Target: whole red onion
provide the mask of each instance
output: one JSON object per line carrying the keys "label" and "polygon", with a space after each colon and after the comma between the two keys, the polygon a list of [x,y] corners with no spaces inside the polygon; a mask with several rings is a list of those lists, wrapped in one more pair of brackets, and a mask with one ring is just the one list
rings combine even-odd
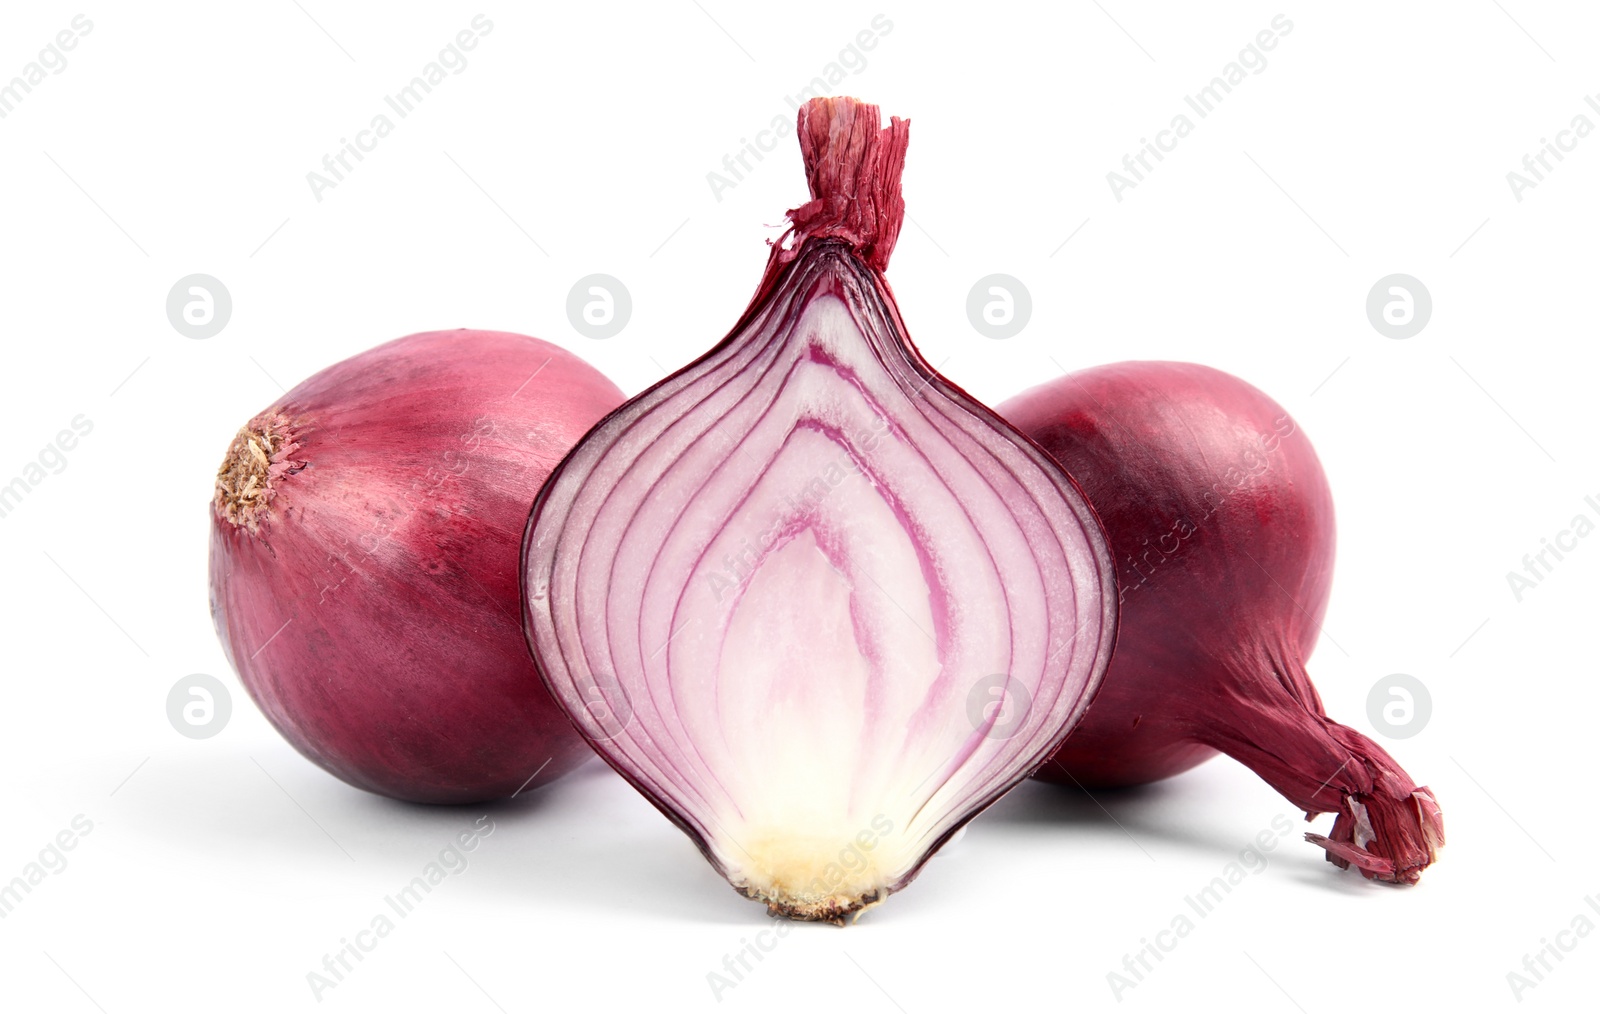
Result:
{"label": "whole red onion", "polygon": [[239,431],[218,474],[212,512],[210,608],[225,651],[252,697],[285,738],[311,760],[354,786],[416,802],[455,803],[502,797],[548,782],[576,766],[590,752],[542,686],[520,629],[518,554],[528,510],[544,479],[575,442],[624,397],[606,378],[574,355],[537,339],[503,332],[459,330],[417,334],[379,346],[324,370],[292,390]]}
{"label": "whole red onion", "polygon": [[1331,584],[1335,537],[1332,499],[1323,470],[1309,441],[1282,407],[1245,381],[1208,367],[1188,363],[1130,362],[1088,369],[1052,380],[999,406],[1000,414],[1047,450],[1080,484],[1107,530],[1117,562],[1121,626],[1109,671],[1082,721],[1036,777],[1091,786],[1134,786],[1182,772],[1221,751],[1244,763],[1307,814],[1337,813],[1330,837],[1308,835],[1340,867],[1356,865],[1368,878],[1413,883],[1445,839],[1436,800],[1371,739],[1328,718],[1304,665],[1318,638]]}

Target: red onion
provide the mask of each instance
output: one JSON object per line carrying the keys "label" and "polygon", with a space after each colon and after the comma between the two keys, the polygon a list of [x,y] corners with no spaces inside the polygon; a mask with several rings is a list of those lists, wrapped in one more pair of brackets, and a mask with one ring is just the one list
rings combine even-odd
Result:
{"label": "red onion", "polygon": [[720,874],[777,915],[838,922],[905,886],[944,840],[1045,760],[1081,713],[1106,664],[1114,634],[1113,566],[1099,526],[1072,482],[1032,444],[926,364],[911,344],[883,274],[903,219],[900,183],[909,125],[850,99],[813,99],[799,111],[800,142],[813,200],[789,213],[793,228],[775,248],[754,300],[732,332],[703,357],[612,413],[560,465],[534,507],[524,548],[526,629],[551,691],[604,758],[692,838]]}
{"label": "red onion", "polygon": [[529,505],[552,467],[592,424],[622,401],[621,393],[592,367],[554,345],[508,333],[458,330],[411,335],[345,360],[299,385],[240,430],[218,475],[212,513],[211,609],[223,647],[249,693],[278,730],[307,757],[352,785],[408,801],[450,803],[503,797],[552,780],[577,765],[589,753],[539,681],[520,629],[517,555]]}
{"label": "red onion", "polygon": [[1184,363],[1130,362],[1086,370],[1050,381],[1002,404],[999,412],[1048,451],[1081,485],[1106,527],[1119,567],[1120,628],[1114,662],[1087,715],[1038,778],[1092,787],[1138,785],[1180,773],[1220,750],[1247,765],[1308,815],[1337,813],[1330,837],[1307,834],[1339,868],[1355,866],[1368,878],[1413,884],[1444,842],[1441,812],[1430,790],[1418,786],[1384,750],[1367,737],[1328,718],[1303,666],[1318,637],[1330,587],[1334,554],[1334,513],[1326,478],[1309,441],[1283,409],[1252,385],[1208,367]]}

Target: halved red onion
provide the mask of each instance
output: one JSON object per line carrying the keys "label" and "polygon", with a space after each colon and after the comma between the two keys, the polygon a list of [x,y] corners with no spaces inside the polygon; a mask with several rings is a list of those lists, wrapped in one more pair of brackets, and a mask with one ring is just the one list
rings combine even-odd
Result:
{"label": "halved red onion", "polygon": [[814,200],[790,212],[791,232],[775,247],[758,293],[733,332],[702,358],[610,414],[563,461],[535,503],[524,544],[525,628],[548,687],[599,753],[688,834],[735,888],[786,916],[838,922],[906,885],[944,840],[1043,762],[1082,714],[1107,665],[1115,630],[1114,566],[1098,521],[1073,482],[1026,438],[932,369],[912,347],[883,273],[903,219],[900,183],[909,124],[897,118],[880,130],[878,108],[848,99],[814,99],[799,112],[800,143]]}

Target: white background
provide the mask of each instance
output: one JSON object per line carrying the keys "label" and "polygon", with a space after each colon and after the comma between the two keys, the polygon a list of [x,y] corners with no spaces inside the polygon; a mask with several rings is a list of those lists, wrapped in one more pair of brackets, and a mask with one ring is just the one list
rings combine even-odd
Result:
{"label": "white background", "polygon": [[[0,525],[4,634],[0,761],[0,881],[16,875],[79,813],[94,823],[68,859],[0,922],[0,1006],[21,1011],[725,1008],[730,1010],[1293,1009],[1307,1012],[1517,1005],[1506,974],[1590,907],[1596,678],[1592,637],[1600,538],[1587,539],[1518,603],[1505,578],[1600,495],[1593,457],[1597,137],[1586,138],[1518,202],[1505,176],[1578,114],[1600,85],[1595,11],[1526,0],[1417,5],[1137,7],[1122,0],[1049,6],[766,4],[761,14],[721,0],[611,6],[274,3],[7,7],[0,19],[0,82],[21,71],[80,10],[94,23],[68,60],[0,121],[0,482],[10,481],[79,413],[95,429]],[[1415,738],[1383,742],[1443,803],[1450,843],[1416,889],[1383,888],[1337,870],[1294,836],[1120,1000],[1106,979],[1289,804],[1227,759],[1141,792],[1097,797],[1030,783],[999,803],[907,890],[848,929],[800,925],[718,1002],[706,976],[770,922],[717,878],[685,838],[598,761],[531,798],[488,808],[496,832],[340,985],[316,999],[306,978],[484,808],[414,808],[364,794],[324,774],[283,743],[245,697],[216,643],[205,600],[207,502],[216,465],[236,427],[309,373],[383,340],[463,325],[525,332],[571,347],[634,394],[721,337],[752,294],[783,211],[806,197],[792,138],[718,201],[705,179],[882,12],[893,27],[839,88],[913,120],[905,189],[910,217],[888,273],[918,346],[954,380],[991,403],[1067,369],[1127,358],[1195,359],[1239,374],[1280,400],[1316,443],[1336,494],[1341,542],[1331,608],[1312,669],[1330,714],[1370,734],[1367,693],[1386,674],[1411,673],[1431,690],[1433,718]],[[495,27],[454,75],[320,203],[305,178],[482,11]],[[1120,203],[1105,178],[1281,12],[1295,25],[1267,61]],[[214,739],[190,741],[169,726],[164,702],[175,680],[202,671],[233,689],[233,721]],[[566,290],[593,271],[617,276],[633,294],[632,323],[606,342],[582,338],[566,319]],[[1002,342],[975,333],[963,308],[974,280],[999,271],[1023,280],[1035,307],[1025,331]],[[192,341],[169,326],[163,302],[176,279],[211,273],[233,293],[233,319],[217,337]],[[1423,280],[1435,309],[1420,335],[1393,341],[1366,320],[1367,290],[1393,271]],[[1520,1001],[1529,1009],[1569,1009],[1596,989],[1600,941],[1591,936]]]}

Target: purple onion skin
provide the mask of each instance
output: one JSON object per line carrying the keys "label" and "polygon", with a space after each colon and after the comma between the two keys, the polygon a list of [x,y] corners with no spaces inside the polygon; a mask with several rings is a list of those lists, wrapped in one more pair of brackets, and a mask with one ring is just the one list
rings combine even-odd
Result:
{"label": "purple onion skin", "polygon": [[[410,335],[353,357],[312,376],[250,422],[229,450],[211,513],[210,595],[213,618],[226,654],[253,699],[281,734],[305,756],[351,785],[397,799],[427,803],[466,803],[506,797],[549,782],[579,765],[591,752],[544,689],[521,632],[518,559],[527,510],[550,471],[593,424],[624,400],[618,388],[576,356],[536,339],[503,332],[456,330]],[[270,464],[246,446],[251,431]]]}
{"label": "purple onion skin", "polygon": [[1083,370],[1042,384],[999,405],[998,412],[1055,458],[1081,485],[1103,524],[1116,556],[1121,623],[1111,665],[1086,715],[1036,778],[1091,788],[1139,785],[1175,775],[1223,751],[1246,765],[1307,814],[1337,813],[1331,836],[1307,835],[1340,868],[1355,866],[1368,879],[1414,884],[1445,840],[1436,798],[1371,739],[1328,718],[1304,665],[1317,642],[1331,587],[1335,544],[1333,501],[1323,469],[1307,437],[1280,405],[1241,379],[1202,365],[1166,362],[1126,362]]}
{"label": "purple onion skin", "polygon": [[[1229,663],[1265,670],[1299,666],[1314,648],[1331,589],[1335,541],[1332,496],[1314,450],[1285,411],[1259,390],[1228,374],[1194,363],[1132,362],[1096,367],[1048,382],[1000,405],[998,411],[1055,457],[1083,487],[1113,542],[1122,614],[1119,640],[1110,671],[1089,711],[1055,758],[1087,787],[1116,787],[1148,783],[1180,773],[1216,754],[1210,708],[1174,707],[1207,685],[1206,672]],[[1043,779],[1067,780],[1053,763],[1038,772]]]}

